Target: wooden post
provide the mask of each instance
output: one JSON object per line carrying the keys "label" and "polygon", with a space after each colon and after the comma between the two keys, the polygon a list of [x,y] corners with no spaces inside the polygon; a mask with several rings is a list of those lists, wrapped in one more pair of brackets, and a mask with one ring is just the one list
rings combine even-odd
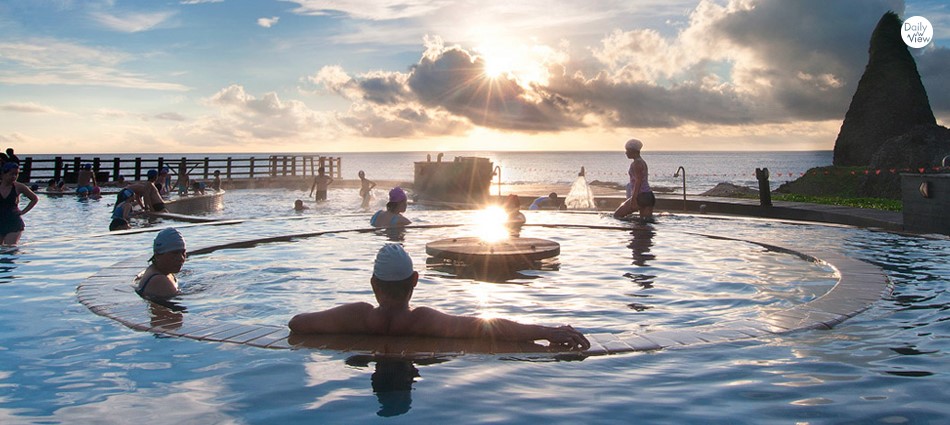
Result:
{"label": "wooden post", "polygon": [[141,177],[142,161],[141,157],[136,157],[134,161],[134,175],[133,177],[135,181],[139,181]]}
{"label": "wooden post", "polygon": [[63,173],[63,161],[62,157],[58,156],[54,158],[54,179],[58,182],[62,178],[64,178]]}
{"label": "wooden post", "polygon": [[164,158],[162,157],[158,157],[157,164],[157,171],[160,173],[164,166]]}
{"label": "wooden post", "polygon": [[209,177],[209,157],[204,157],[204,162],[203,179],[207,180]]}
{"label": "wooden post", "polygon": [[250,173],[249,178],[253,179],[254,178],[254,174],[255,158],[252,156],[250,159]]}
{"label": "wooden post", "polygon": [[296,163],[297,157],[295,154],[291,159],[291,175],[295,177],[296,175]]}
{"label": "wooden post", "polygon": [[113,181],[118,181],[118,178],[120,174],[120,161],[119,157],[114,157],[113,160]]}
{"label": "wooden post", "polygon": [[32,157],[26,157],[21,167],[19,175],[17,181],[21,183],[27,183],[30,181],[32,169]]}
{"label": "wooden post", "polygon": [[228,157],[227,159],[226,172],[226,178],[229,180],[233,177],[231,176],[232,172],[232,157]]}

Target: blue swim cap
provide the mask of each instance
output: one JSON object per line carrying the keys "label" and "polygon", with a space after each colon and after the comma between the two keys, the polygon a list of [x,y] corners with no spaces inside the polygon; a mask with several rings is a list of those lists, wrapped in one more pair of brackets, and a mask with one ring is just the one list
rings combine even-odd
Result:
{"label": "blue swim cap", "polygon": [[0,170],[4,173],[14,169],[18,169],[19,167],[18,163],[14,162],[5,162]]}

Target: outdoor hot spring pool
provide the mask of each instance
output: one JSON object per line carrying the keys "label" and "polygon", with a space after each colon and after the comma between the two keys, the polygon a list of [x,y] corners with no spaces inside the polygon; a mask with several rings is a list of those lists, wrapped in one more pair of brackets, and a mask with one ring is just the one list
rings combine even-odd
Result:
{"label": "outdoor hot spring pool", "polygon": [[93,312],[77,300],[77,286],[96,273],[130,257],[147,258],[154,231],[114,235],[107,232],[110,199],[80,201],[72,197],[46,198],[25,218],[27,228],[20,247],[0,254],[0,294],[6,302],[0,319],[0,423],[122,422],[128,419],[202,423],[477,422],[641,422],[820,423],[835,422],[934,423],[946,420],[948,325],[947,265],[948,241],[833,226],[671,215],[650,226],[625,225],[601,214],[526,212],[529,224],[520,235],[557,241],[562,253],[534,269],[483,278],[464,268],[426,259],[425,244],[438,239],[473,235],[472,212],[411,210],[406,214],[423,227],[398,233],[345,231],[365,227],[370,214],[358,210],[355,192],[330,190],[330,202],[296,215],[290,207],[301,192],[276,190],[229,191],[222,217],[246,219],[227,226],[153,222],[154,228],[176,225],[192,247],[330,231],[322,235],[219,250],[191,257],[180,276],[187,316],[252,325],[283,326],[291,315],[353,301],[373,301],[368,281],[376,248],[392,239],[404,242],[422,276],[413,302],[451,312],[553,325],[569,323],[587,334],[685,330],[732,321],[748,321],[820,298],[838,281],[833,267],[748,241],[762,242],[797,252],[835,252],[882,267],[893,285],[893,293],[830,330],[804,330],[719,343],[567,360],[547,354],[472,354],[386,359],[331,349],[279,350],[142,333]]}

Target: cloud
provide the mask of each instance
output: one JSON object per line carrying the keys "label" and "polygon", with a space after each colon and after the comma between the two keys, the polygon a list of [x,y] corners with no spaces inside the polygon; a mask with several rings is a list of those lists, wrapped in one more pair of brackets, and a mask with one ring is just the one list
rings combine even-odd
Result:
{"label": "cloud", "polygon": [[246,92],[242,85],[231,85],[220,90],[205,101],[208,106],[216,108],[217,113],[200,117],[181,130],[190,137],[196,137],[209,143],[219,145],[226,145],[230,143],[247,144],[264,142],[271,143],[297,143],[325,138],[339,132],[339,128],[328,117],[309,108],[303,102],[294,100],[282,101],[276,93],[267,93],[259,98]]}
{"label": "cloud", "polygon": [[52,39],[29,39],[31,40],[0,42],[0,79],[0,83],[32,85],[64,85],[79,86],[83,85],[171,91],[186,91],[190,89],[180,84],[155,80],[146,75],[125,71],[119,68],[120,64],[135,59],[132,55],[112,50],[100,49]]}
{"label": "cloud", "polygon": [[223,0],[182,0],[178,3],[185,5],[205,4],[206,3],[219,3],[225,1]]}
{"label": "cloud", "polygon": [[950,49],[941,47],[932,47],[926,49],[920,56],[916,58],[918,69],[928,93],[928,95],[931,105],[935,112],[941,111],[945,115],[950,115],[950,96],[946,95],[950,92]]}
{"label": "cloud", "polygon": [[132,33],[141,32],[151,30],[160,26],[177,13],[173,11],[165,12],[139,13],[127,13],[119,15],[102,12],[92,12],[90,15],[93,19],[108,29],[119,32]]}
{"label": "cloud", "polygon": [[[402,105],[418,116],[441,122],[464,120],[473,126],[528,133],[560,131],[584,127],[625,128],[680,128],[688,126],[742,126],[842,120],[865,66],[870,35],[881,16],[888,10],[903,12],[902,0],[864,0],[782,2],[736,0],[723,4],[702,0],[688,15],[684,23],[669,23],[672,29],[614,29],[587,51],[588,55],[572,53],[566,42],[556,47],[538,46],[554,59],[537,63],[546,78],[525,79],[513,74],[490,78],[485,77],[486,61],[472,48],[445,46],[439,38],[427,38],[421,59],[406,72],[371,72],[350,76],[339,66],[323,68],[308,80],[353,103],[349,112],[339,120],[367,135],[405,133],[405,127],[387,125],[398,121],[395,109]],[[919,68],[935,109],[949,109],[947,98],[933,93],[946,93],[950,60],[947,50],[934,48],[919,55]],[[411,127],[415,129],[463,131],[464,126]],[[510,46],[517,41],[501,39],[499,45]],[[360,125],[363,119],[374,122],[370,125]]]}
{"label": "cloud", "polygon": [[453,3],[448,0],[383,0],[379,1],[351,0],[336,0],[332,1],[318,0],[281,0],[299,5],[292,12],[302,15],[326,15],[335,13],[347,15],[357,19],[364,19],[376,21],[394,20],[426,16]]}
{"label": "cloud", "polygon": [[154,115],[154,118],[161,120],[174,121],[186,121],[186,119],[183,115],[173,112],[164,112],[166,113],[161,113]]}
{"label": "cloud", "polygon": [[280,18],[275,16],[276,17],[266,18],[258,18],[257,23],[260,26],[264,28],[270,28],[278,22]]}
{"label": "cloud", "polygon": [[63,114],[65,113],[52,107],[31,102],[21,103],[13,102],[0,105],[0,110],[11,112],[43,114]]}

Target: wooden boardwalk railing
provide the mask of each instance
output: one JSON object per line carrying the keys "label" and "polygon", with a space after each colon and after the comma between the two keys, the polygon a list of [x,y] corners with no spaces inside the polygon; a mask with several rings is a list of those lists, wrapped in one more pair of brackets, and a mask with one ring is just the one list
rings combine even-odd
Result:
{"label": "wooden boardwalk railing", "polygon": [[215,171],[219,171],[222,179],[260,178],[298,176],[304,177],[316,175],[320,167],[324,167],[327,175],[336,179],[341,178],[341,158],[311,155],[271,155],[266,157],[249,157],[203,158],[127,157],[102,158],[98,157],[74,157],[70,158],[58,157],[44,159],[27,157],[22,160],[19,181],[24,182],[35,182],[64,179],[68,183],[75,183],[77,171],[86,164],[91,164],[98,182],[116,181],[120,174],[128,180],[144,180],[148,171],[168,167],[174,176],[184,171],[193,179],[212,179]]}

